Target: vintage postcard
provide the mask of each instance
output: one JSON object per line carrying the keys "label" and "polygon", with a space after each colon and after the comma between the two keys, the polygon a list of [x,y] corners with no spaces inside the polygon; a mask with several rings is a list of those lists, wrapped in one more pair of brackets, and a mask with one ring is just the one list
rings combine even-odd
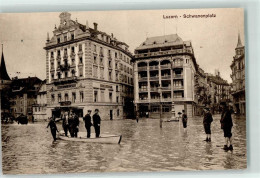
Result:
{"label": "vintage postcard", "polygon": [[46,174],[69,173],[111,172],[214,170],[243,169],[247,168],[246,131],[245,66],[244,10],[239,8],[223,9],[140,10],[116,11],[61,12],[45,13],[0,13],[1,73],[1,108],[2,168],[3,174]]}

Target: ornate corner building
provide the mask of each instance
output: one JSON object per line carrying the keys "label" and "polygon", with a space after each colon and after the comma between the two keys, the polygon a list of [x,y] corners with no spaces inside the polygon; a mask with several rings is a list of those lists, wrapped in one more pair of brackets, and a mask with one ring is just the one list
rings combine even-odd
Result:
{"label": "ornate corner building", "polygon": [[231,93],[233,97],[233,106],[236,113],[239,114],[245,115],[246,111],[245,91],[245,48],[242,44],[241,42],[240,35],[238,35],[238,41],[237,46],[235,49],[235,55],[233,58],[233,60],[231,66],[230,65],[232,72],[231,76],[232,80],[232,93]]}
{"label": "ornate corner building", "polygon": [[[189,118],[195,114],[196,107],[196,103],[194,87],[195,83],[194,79],[197,69],[197,65],[191,41],[184,41],[176,34],[171,34],[173,35],[160,36],[148,38],[135,50],[134,63],[134,80],[135,106],[140,116],[144,115],[145,113],[149,113],[149,117],[158,117],[160,110],[160,102],[162,105],[162,109],[163,117],[169,117],[167,118],[175,117],[175,115],[185,109]],[[160,85],[161,89],[161,92],[157,90]]]}
{"label": "ornate corner building", "polygon": [[128,49],[128,45],[116,39],[113,34],[109,35],[98,30],[98,24],[94,22],[94,28],[89,27],[88,22],[84,25],[71,19],[71,14],[66,12],[60,13],[60,23],[58,27],[55,26],[51,39],[47,36],[46,46],[44,48],[46,51],[46,74],[47,104],[47,117],[54,115],[58,118],[63,111],[74,111],[81,117],[86,114],[88,109],[94,111],[96,108],[100,110],[102,119],[110,119],[126,117],[133,114],[133,71],[131,58],[132,56]]}

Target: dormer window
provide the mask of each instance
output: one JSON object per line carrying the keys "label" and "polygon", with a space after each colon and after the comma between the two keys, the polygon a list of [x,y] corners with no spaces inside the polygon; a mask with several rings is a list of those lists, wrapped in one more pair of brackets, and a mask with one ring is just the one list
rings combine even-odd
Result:
{"label": "dormer window", "polygon": [[156,44],[156,41],[154,41],[153,44]]}
{"label": "dormer window", "polygon": [[166,43],[169,41],[165,40],[165,44]]}

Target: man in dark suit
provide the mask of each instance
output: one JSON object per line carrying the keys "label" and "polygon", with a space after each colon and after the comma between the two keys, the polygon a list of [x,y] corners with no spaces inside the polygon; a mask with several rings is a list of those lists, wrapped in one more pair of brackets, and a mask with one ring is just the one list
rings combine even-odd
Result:
{"label": "man in dark suit", "polygon": [[92,124],[91,119],[91,110],[88,110],[88,112],[83,119],[85,123],[85,127],[87,131],[87,138],[90,138],[91,134],[91,128]]}
{"label": "man in dark suit", "polygon": [[93,116],[93,124],[95,129],[96,137],[99,137],[100,135],[100,129],[101,119],[99,115],[99,110],[97,109],[95,109],[95,114]]}

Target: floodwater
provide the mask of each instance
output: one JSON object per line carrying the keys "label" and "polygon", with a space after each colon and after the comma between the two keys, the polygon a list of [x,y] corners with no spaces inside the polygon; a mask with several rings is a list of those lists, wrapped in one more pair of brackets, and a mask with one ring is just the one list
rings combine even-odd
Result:
{"label": "floodwater", "polygon": [[[234,150],[226,152],[222,148],[224,144],[223,131],[220,129],[219,116],[214,116],[214,120],[212,124],[212,143],[204,142],[205,136],[201,117],[189,118],[187,132],[183,132],[182,125],[178,122],[163,122],[163,128],[160,129],[158,119],[140,119],[138,123],[134,120],[124,120],[102,121],[101,129],[101,133],[118,134],[122,134],[122,140],[120,145],[116,144],[85,143],[79,142],[72,142],[60,140],[53,142],[50,131],[46,128],[47,123],[41,122],[26,125],[10,124],[2,124],[2,165],[4,174],[33,174],[66,173],[100,172],[151,171],[199,170],[232,169],[243,169],[247,167],[246,140],[246,122],[245,118],[233,118],[234,126],[232,130],[234,139],[233,140]],[[85,129],[81,121],[80,131],[84,131]],[[58,127],[61,131],[61,126],[59,122]]]}

